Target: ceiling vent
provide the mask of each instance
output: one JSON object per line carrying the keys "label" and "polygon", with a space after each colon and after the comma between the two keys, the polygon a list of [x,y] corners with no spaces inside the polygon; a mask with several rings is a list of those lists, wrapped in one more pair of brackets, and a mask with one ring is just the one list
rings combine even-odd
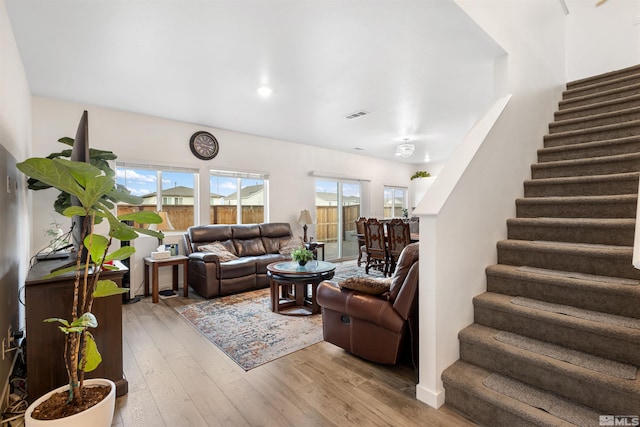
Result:
{"label": "ceiling vent", "polygon": [[369,114],[368,112],[361,110],[352,113],[344,117],[347,119],[352,119],[356,118]]}

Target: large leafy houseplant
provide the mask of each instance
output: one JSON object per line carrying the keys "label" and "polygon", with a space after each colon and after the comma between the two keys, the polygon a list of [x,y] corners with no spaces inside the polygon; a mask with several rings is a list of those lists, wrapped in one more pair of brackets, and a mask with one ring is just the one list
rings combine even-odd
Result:
{"label": "large leafy houseplant", "polygon": [[[69,319],[56,318],[44,320],[48,322],[57,322],[59,328],[65,335],[65,352],[64,357],[69,383],[69,394],[66,405],[81,407],[83,397],[82,390],[85,372],[90,372],[101,363],[101,357],[89,328],[97,328],[97,320],[91,309],[95,298],[110,296],[126,292],[111,280],[100,280],[100,273],[106,270],[118,269],[111,263],[130,257],[136,250],[131,246],[123,246],[109,254],[109,249],[114,239],[127,241],[137,238],[140,233],[162,238],[162,233],[141,228],[135,228],[124,223],[125,220],[132,220],[139,224],[157,224],[162,222],[160,216],[153,212],[136,212],[116,217],[112,212],[116,202],[140,204],[141,199],[116,186],[114,174],[108,173],[88,163],[55,158],[31,158],[17,164],[17,168],[26,175],[46,186],[53,187],[70,196],[77,198],[79,206],[68,206],[61,212],[68,217],[79,216],[84,218],[79,254],[85,247],[89,255],[85,263],[79,255],[75,265],[51,274],[56,275],[75,271],[73,294],[72,311]],[[108,223],[108,232],[101,234],[95,232],[95,225],[104,221]]]}

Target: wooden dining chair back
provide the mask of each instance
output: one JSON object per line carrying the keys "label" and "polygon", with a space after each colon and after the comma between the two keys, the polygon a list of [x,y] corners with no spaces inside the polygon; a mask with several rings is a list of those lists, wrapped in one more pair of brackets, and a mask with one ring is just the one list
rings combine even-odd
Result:
{"label": "wooden dining chair back", "polygon": [[393,274],[395,267],[400,256],[405,247],[411,243],[411,236],[410,227],[408,223],[398,218],[393,218],[387,225],[387,231],[388,253],[390,267],[388,273]]}
{"label": "wooden dining chair back", "polygon": [[372,267],[381,271],[387,277],[389,268],[387,247],[384,229],[384,225],[375,218],[370,218],[364,223],[365,231],[365,245],[367,253],[367,259],[365,271],[368,275],[370,267]]}
{"label": "wooden dining chair back", "polygon": [[355,221],[356,227],[357,238],[358,248],[358,252],[357,267],[361,266],[362,258],[364,254],[366,258],[366,250],[364,232],[365,234],[365,227],[364,225],[367,220],[365,217],[360,217]]}

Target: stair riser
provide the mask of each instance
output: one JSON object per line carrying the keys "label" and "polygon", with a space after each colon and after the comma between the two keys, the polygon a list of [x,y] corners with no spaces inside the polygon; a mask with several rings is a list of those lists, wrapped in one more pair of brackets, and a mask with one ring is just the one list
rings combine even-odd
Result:
{"label": "stair riser", "polygon": [[585,117],[633,108],[640,107],[640,96],[636,95],[617,99],[617,100],[599,104],[594,104],[574,109],[567,109],[555,112],[554,115],[554,120],[559,121]]}
{"label": "stair riser", "polygon": [[521,316],[512,312],[504,312],[476,305],[474,313],[476,323],[490,327],[545,341],[624,363],[640,366],[640,344],[628,341],[624,341],[608,335],[604,332],[596,333],[581,329],[574,328],[569,325],[565,326],[555,323],[549,323],[537,318]]}
{"label": "stair riser", "polygon": [[617,227],[597,226],[570,226],[558,224],[559,225],[508,223],[508,239],[535,241],[551,241],[581,243],[626,246],[633,246],[634,240],[634,226]]}
{"label": "stair riser", "polygon": [[575,122],[566,123],[560,122],[551,123],[549,126],[549,133],[552,134],[562,132],[592,128],[593,127],[617,124],[640,119],[640,111],[624,111],[611,116],[601,117],[595,117],[591,119],[585,119]]}
{"label": "stair riser", "polygon": [[591,131],[576,131],[567,134],[563,133],[544,135],[544,147],[556,147],[583,143],[587,142],[602,141],[606,140],[636,136],[640,134],[640,126],[636,121],[632,124],[616,127],[592,129]]}
{"label": "stair riser", "polygon": [[577,379],[565,374],[561,371],[524,360],[516,355],[501,351],[496,348],[489,348],[483,345],[476,345],[460,340],[460,358],[465,361],[512,378],[562,397],[570,399],[577,403],[608,413],[612,412],[617,414],[636,413],[640,410],[639,396],[625,393],[611,388],[595,387],[587,381]]}
{"label": "stair riser", "polygon": [[629,201],[621,201],[613,203],[579,202],[563,203],[565,202],[551,203],[544,203],[528,202],[532,199],[526,199],[521,201],[516,201],[516,207],[517,217],[522,218],[551,217],[549,218],[635,218],[636,212],[636,201],[632,199]]}
{"label": "stair riser", "polygon": [[559,197],[582,196],[597,196],[614,195],[637,194],[638,190],[638,177],[631,177],[627,179],[611,181],[605,180],[600,181],[582,182],[558,183],[525,182],[524,187],[524,193],[525,197]]}
{"label": "stair riser", "polygon": [[609,82],[613,80],[616,80],[635,75],[640,73],[640,66],[635,65],[633,66],[586,78],[573,81],[567,83],[567,90],[579,89],[597,84]]}
{"label": "stair riser", "polygon": [[640,313],[638,309],[640,305],[640,292],[635,297],[631,297],[626,293],[606,293],[579,285],[570,279],[542,280],[532,280],[525,278],[514,278],[495,275],[487,272],[487,291],[506,295],[521,296],[548,302],[572,306],[594,311],[617,315],[640,318]]}
{"label": "stair riser", "polygon": [[627,278],[640,280],[640,272],[632,266],[632,257],[630,253],[626,256],[613,256],[589,254],[584,252],[574,251],[565,251],[526,249],[498,246],[498,263],[517,266],[524,266],[597,275]]}
{"label": "stair riser", "polygon": [[539,425],[524,418],[518,416],[488,402],[480,396],[470,393],[466,390],[455,386],[444,380],[444,385],[447,405],[451,407],[470,418],[480,425],[496,427],[506,426],[531,427],[539,427]]}
{"label": "stair riser", "polygon": [[580,87],[571,88],[563,92],[563,99],[571,99],[597,93],[630,86],[640,84],[640,74],[633,74],[633,75],[622,77],[597,84]]}
{"label": "stair riser", "polygon": [[581,162],[577,164],[563,165],[544,163],[535,164],[531,167],[533,179],[583,176],[589,176],[613,174],[636,172],[640,170],[640,156],[634,155],[629,155],[610,161],[606,161],[603,158],[598,161],[586,162]]}
{"label": "stair riser", "polygon": [[628,138],[623,140],[615,140],[610,143],[602,144],[577,144],[566,146],[565,149],[557,150],[548,150],[542,149],[538,151],[538,162],[542,163],[554,161],[583,159],[586,158],[610,156],[614,155],[640,153],[640,138]]}
{"label": "stair riser", "polygon": [[634,86],[626,88],[626,90],[614,90],[610,92],[606,92],[599,95],[588,95],[585,97],[580,97],[569,99],[564,99],[559,102],[559,110],[561,111],[568,108],[572,108],[590,105],[598,103],[620,99],[629,96],[640,94],[640,85],[634,85]]}

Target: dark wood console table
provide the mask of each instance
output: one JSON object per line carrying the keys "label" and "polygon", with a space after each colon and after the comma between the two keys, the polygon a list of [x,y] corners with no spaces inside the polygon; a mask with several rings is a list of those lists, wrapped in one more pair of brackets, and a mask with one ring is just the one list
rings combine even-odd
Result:
{"label": "dark wood console table", "polygon": [[[65,264],[70,260],[66,260],[40,261],[31,268],[25,283],[26,334],[27,338],[27,378],[28,396],[30,403],[52,389],[67,384],[68,380],[63,360],[64,342],[64,334],[58,330],[57,323],[44,323],[43,319],[54,317],[69,319],[73,294],[74,272],[48,279],[43,278],[53,269]],[[103,359],[102,363],[93,371],[86,374],[86,378],[107,378],[115,382],[117,396],[128,394],[128,384],[123,372],[122,315],[122,298],[120,294],[108,297],[98,298],[94,302],[92,311],[98,320],[98,327],[91,330]],[[105,271],[100,275],[100,279],[110,279],[122,287],[122,278],[128,269],[123,265],[118,263],[119,271]]]}

